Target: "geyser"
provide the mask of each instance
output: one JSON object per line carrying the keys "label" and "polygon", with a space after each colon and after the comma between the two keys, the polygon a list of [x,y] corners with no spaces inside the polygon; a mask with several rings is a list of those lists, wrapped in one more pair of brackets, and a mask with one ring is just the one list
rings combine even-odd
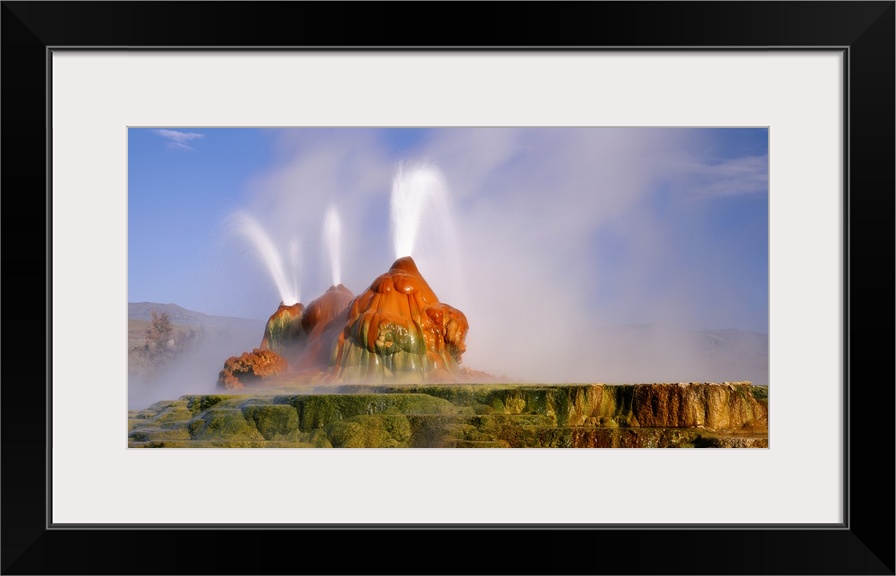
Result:
{"label": "geyser", "polygon": [[[323,221],[323,244],[331,268],[333,284],[324,294],[306,306],[299,302],[297,289],[287,295],[282,263],[274,246],[257,223],[245,215],[239,217],[240,228],[255,244],[284,297],[279,307],[268,319],[260,346],[251,353],[229,359],[219,378],[219,387],[234,388],[275,376],[278,384],[315,382],[360,383],[412,382],[463,380],[464,374],[460,367],[468,326],[466,316],[459,310],[440,301],[421,273],[412,257],[419,230],[425,218],[430,217],[443,234],[443,247],[448,248],[446,263],[436,268],[457,284],[456,245],[444,178],[435,166],[420,164],[406,170],[400,165],[392,185],[391,208],[391,228],[397,260],[357,296],[340,283],[340,257],[341,223],[334,205],[330,204]],[[240,374],[247,374],[246,382],[240,381]]]}
{"label": "geyser", "polygon": [[447,182],[442,173],[435,165],[424,163],[413,164],[409,166],[400,163],[393,179],[390,203],[390,224],[394,250],[396,258],[411,256],[432,275],[431,279],[438,284],[449,289],[453,300],[463,305],[467,304],[465,283],[461,262],[461,251],[457,235]]}
{"label": "geyser", "polygon": [[324,222],[323,240],[332,275],[332,286],[339,286],[341,282],[341,255],[340,251],[341,231],[341,222],[335,206],[331,204],[327,211]]}
{"label": "geyser", "polygon": [[[397,259],[387,272],[377,277],[365,291],[356,297],[342,284],[330,288],[320,297],[305,306],[300,303],[289,306],[281,304],[268,320],[260,347],[252,352],[228,359],[218,381],[220,388],[235,388],[259,384],[266,378],[277,376],[277,383],[290,382],[300,384],[310,382],[359,383],[412,382],[462,380],[461,362],[468,326],[467,318],[460,310],[441,302],[421,274],[411,256]],[[241,381],[240,374],[248,376]]]}
{"label": "geyser", "polygon": [[434,167],[426,164],[416,165],[405,171],[403,164],[399,164],[398,170],[393,180],[390,204],[391,216],[391,230],[396,258],[413,255],[417,237],[424,214],[424,208],[431,203],[435,205],[432,213],[441,218],[446,218],[450,212],[447,200],[447,187],[440,171]]}
{"label": "geyser", "polygon": [[[298,239],[294,238],[290,244],[289,254],[292,267],[292,285],[294,293],[295,302],[300,302],[299,275],[301,268],[301,244]],[[291,304],[287,300],[281,300],[286,304]]]}

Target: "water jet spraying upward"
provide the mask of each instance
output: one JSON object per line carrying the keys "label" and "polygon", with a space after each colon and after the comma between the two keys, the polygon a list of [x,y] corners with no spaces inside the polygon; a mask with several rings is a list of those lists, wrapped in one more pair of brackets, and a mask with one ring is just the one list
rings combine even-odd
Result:
{"label": "water jet spraying upward", "polygon": [[298,271],[298,243],[294,240],[291,254],[294,267],[293,283],[288,280],[282,257],[273,242],[258,222],[245,213],[238,213],[233,216],[233,223],[236,231],[251,241],[263,263],[266,267],[279,293],[282,303],[288,306],[300,302],[300,296],[296,278]]}
{"label": "water jet spraying upward", "polygon": [[[391,229],[396,258],[411,256],[429,270],[432,278],[439,285],[450,286],[454,301],[466,306],[466,301],[460,250],[448,188],[445,177],[437,166],[427,163],[418,163],[407,168],[400,162],[393,181],[390,203]],[[421,229],[426,233],[420,238]]]}
{"label": "water jet spraying upward", "polygon": [[341,282],[341,269],[340,250],[341,228],[341,222],[337,211],[335,205],[331,204],[328,209],[325,217],[324,226],[324,245],[327,251],[327,255],[330,263],[332,275],[332,286],[338,286]]}
{"label": "water jet spraying upward", "polygon": [[448,214],[447,187],[440,171],[433,166],[425,164],[417,165],[405,170],[403,165],[399,164],[398,171],[393,179],[391,201],[391,229],[396,258],[412,256],[421,222],[424,215],[424,208],[431,203],[437,204],[431,213],[440,214]]}
{"label": "water jet spraying upward", "polygon": [[[300,296],[298,288],[299,284],[299,272],[301,269],[301,244],[298,239],[294,238],[291,243],[289,252],[291,265],[292,265],[292,276],[295,298],[295,302],[299,302]],[[287,303],[285,299],[283,303]]]}

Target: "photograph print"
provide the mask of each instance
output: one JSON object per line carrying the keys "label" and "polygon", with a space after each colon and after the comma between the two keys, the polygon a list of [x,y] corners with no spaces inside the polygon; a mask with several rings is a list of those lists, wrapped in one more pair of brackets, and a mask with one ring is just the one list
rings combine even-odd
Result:
{"label": "photograph print", "polygon": [[764,127],[674,128],[500,128],[229,128],[171,126],[128,128],[128,447],[168,448],[768,448],[769,232],[768,128]]}

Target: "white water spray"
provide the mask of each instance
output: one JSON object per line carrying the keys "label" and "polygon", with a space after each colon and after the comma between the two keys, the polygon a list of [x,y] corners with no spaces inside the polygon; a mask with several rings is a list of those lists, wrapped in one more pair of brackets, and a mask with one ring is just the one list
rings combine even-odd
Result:
{"label": "white water spray", "polygon": [[[447,183],[442,173],[435,165],[423,163],[406,168],[401,162],[393,179],[391,201],[391,230],[396,259],[410,255],[422,269],[426,269],[427,278],[436,285],[448,287],[452,302],[462,308],[467,304],[460,257],[460,250]],[[427,255],[426,244],[418,246],[420,229],[424,229],[429,250]]]}
{"label": "white water spray", "polygon": [[294,241],[291,250],[292,262],[294,267],[293,282],[289,282],[282,258],[274,243],[256,220],[244,213],[238,213],[233,216],[234,229],[249,240],[255,248],[258,255],[266,267],[279,292],[282,303],[290,306],[300,301],[297,278],[298,272],[298,242]]}
{"label": "white water spray", "polygon": [[337,211],[335,205],[331,204],[328,209],[325,217],[323,233],[324,237],[323,239],[324,245],[330,265],[332,276],[332,285],[337,286],[341,281],[341,254],[340,250],[341,232],[341,222]]}
{"label": "white water spray", "polygon": [[431,204],[430,213],[439,215],[443,219],[450,214],[447,198],[447,187],[440,171],[433,166],[425,164],[417,165],[405,170],[403,165],[399,164],[397,173],[393,179],[391,201],[391,229],[396,258],[413,255],[419,229],[425,215],[424,208]]}
{"label": "white water spray", "polygon": [[297,238],[293,238],[291,243],[289,252],[293,275],[292,274],[292,279],[296,302],[300,302],[299,297],[300,296],[298,288],[299,284],[299,273],[301,269],[301,243]]}

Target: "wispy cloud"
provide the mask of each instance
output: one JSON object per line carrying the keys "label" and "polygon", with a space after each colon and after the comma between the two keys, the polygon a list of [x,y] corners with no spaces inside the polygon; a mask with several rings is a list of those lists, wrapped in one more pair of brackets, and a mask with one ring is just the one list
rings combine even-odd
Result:
{"label": "wispy cloud", "polygon": [[152,131],[156,134],[168,140],[169,147],[195,151],[195,149],[185,143],[193,140],[203,138],[203,134],[162,129]]}
{"label": "wispy cloud", "polygon": [[761,156],[750,156],[730,159],[716,164],[695,163],[690,174],[692,178],[689,192],[687,196],[692,199],[713,197],[734,196],[743,194],[768,193],[768,155]]}

